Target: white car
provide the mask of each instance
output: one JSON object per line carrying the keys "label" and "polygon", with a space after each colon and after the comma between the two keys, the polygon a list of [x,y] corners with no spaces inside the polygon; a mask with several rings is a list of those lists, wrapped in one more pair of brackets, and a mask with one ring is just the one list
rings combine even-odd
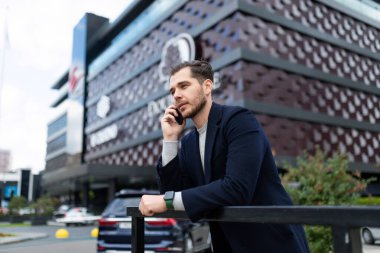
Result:
{"label": "white car", "polygon": [[57,218],[56,220],[58,223],[62,223],[66,225],[66,226],[75,225],[86,225],[95,224],[101,216],[95,216],[87,211],[87,208],[81,207],[73,207],[66,212],[65,216],[61,218]]}
{"label": "white car", "polygon": [[374,241],[380,240],[380,228],[370,227],[363,227],[362,230],[362,237],[365,244],[373,244],[376,242]]}

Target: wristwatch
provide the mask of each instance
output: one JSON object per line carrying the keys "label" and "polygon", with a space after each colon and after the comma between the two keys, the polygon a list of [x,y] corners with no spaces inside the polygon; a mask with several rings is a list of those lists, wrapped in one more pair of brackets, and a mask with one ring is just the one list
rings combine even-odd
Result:
{"label": "wristwatch", "polygon": [[163,198],[166,204],[167,209],[169,210],[173,210],[174,208],[173,203],[175,192],[173,191],[169,191],[165,192],[165,193]]}

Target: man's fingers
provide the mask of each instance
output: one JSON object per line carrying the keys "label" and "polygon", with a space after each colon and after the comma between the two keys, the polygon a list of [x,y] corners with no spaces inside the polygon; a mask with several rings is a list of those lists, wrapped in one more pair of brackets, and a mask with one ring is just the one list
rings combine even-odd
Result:
{"label": "man's fingers", "polygon": [[145,216],[153,216],[154,214],[153,210],[147,210],[147,214],[146,212]]}
{"label": "man's fingers", "polygon": [[142,215],[146,215],[144,214],[145,212],[144,197],[143,195],[142,197],[139,204],[139,211],[140,211]]}
{"label": "man's fingers", "polygon": [[142,196],[142,197],[139,204],[139,210],[143,216],[152,216],[154,215],[154,211],[150,208],[147,207],[144,202],[144,196]]}
{"label": "man's fingers", "polygon": [[161,123],[167,123],[171,124],[176,122],[175,120],[175,116],[172,114],[164,114],[162,118],[161,119]]}

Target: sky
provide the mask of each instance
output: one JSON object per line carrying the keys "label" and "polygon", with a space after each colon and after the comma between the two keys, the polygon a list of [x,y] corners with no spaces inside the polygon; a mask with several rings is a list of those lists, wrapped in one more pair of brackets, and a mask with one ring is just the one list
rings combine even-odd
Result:
{"label": "sky", "polygon": [[[86,12],[92,13],[109,18],[112,23],[125,9],[131,0],[0,0],[0,149],[10,150],[12,154],[11,171],[20,168],[31,168],[33,173],[37,173],[45,168],[47,125],[54,115],[54,110],[48,107],[58,95],[58,91],[49,88],[58,80],[69,67],[71,62],[72,42],[73,29]],[[3,35],[8,31],[8,39]]]}

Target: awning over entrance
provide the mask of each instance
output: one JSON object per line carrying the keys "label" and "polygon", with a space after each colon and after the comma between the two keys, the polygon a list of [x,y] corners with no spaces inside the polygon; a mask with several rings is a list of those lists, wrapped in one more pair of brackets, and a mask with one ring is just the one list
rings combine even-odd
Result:
{"label": "awning over entrance", "polygon": [[45,171],[42,175],[41,185],[43,189],[51,194],[60,194],[71,190],[72,191],[78,190],[80,185],[86,182],[97,184],[109,181],[110,180],[116,179],[125,184],[153,184],[156,180],[156,174],[154,166],[131,166],[97,165],[86,164],[82,165],[69,167],[65,167],[52,171]]}

